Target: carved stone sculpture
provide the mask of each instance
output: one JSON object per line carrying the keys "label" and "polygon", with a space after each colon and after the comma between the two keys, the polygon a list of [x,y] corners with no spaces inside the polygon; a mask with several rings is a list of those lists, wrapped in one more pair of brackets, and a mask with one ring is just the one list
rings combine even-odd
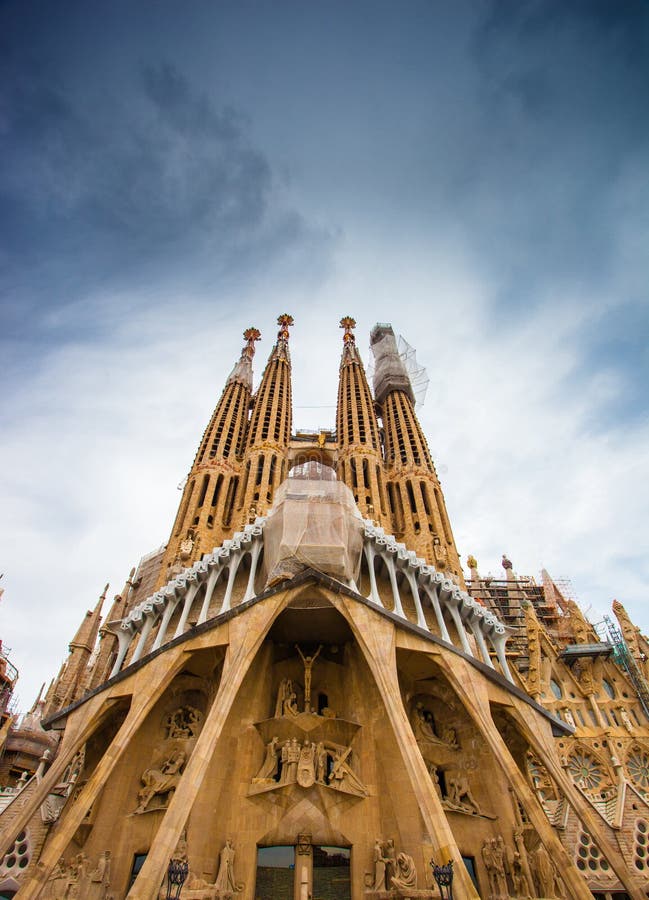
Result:
{"label": "carved stone sculpture", "polygon": [[280,683],[278,690],[274,714],[276,718],[281,717],[286,714],[285,704],[290,697],[296,697],[293,687],[292,680],[288,678],[284,678]]}
{"label": "carved stone sculpture", "polygon": [[538,896],[545,898],[555,898],[555,883],[553,866],[549,855],[543,844],[539,845],[532,855],[534,872],[537,884]]}
{"label": "carved stone sculpture", "polygon": [[228,838],[220,854],[219,871],[214,886],[217,890],[236,893],[244,891],[244,884],[236,882],[234,871],[234,865],[235,851],[232,841]]}
{"label": "carved stone sculpture", "polygon": [[396,872],[396,852],[393,839],[389,839],[383,846],[383,853],[385,861],[386,872],[385,876],[387,889],[390,889],[392,883],[392,879]]}
{"label": "carved stone sculpture", "polygon": [[315,755],[316,747],[307,737],[300,751],[297,774],[297,781],[300,786],[307,788],[314,784],[316,775],[315,770]]}
{"label": "carved stone sculpture", "polygon": [[317,744],[315,754],[316,780],[317,782],[322,784],[326,783],[327,774],[327,770],[329,755],[322,741]]}
{"label": "carved stone sculpture", "polygon": [[446,778],[447,794],[444,802],[448,808],[471,813],[478,815],[482,814],[477,802],[473,796],[470,787],[468,778],[466,773],[458,769],[450,769],[446,771]]}
{"label": "carved stone sculpture", "polygon": [[64,858],[60,858],[53,870],[40,896],[44,900],[102,900],[106,900],[110,896],[111,858],[110,851],[106,850],[100,856],[94,870],[90,864],[88,857],[83,853],[77,854],[68,865]]}
{"label": "carved stone sculpture", "polygon": [[399,892],[417,888],[417,874],[415,864],[413,858],[407,854],[402,852],[398,854],[396,861],[396,872],[391,879],[391,887]]}
{"label": "carved stone sculpture", "polygon": [[167,801],[171,797],[178,783],[187,758],[184,751],[177,749],[158,767],[152,767],[145,770],[141,777],[142,786],[138,793],[138,806],[135,811],[136,815],[144,812],[155,795],[167,795]]}
{"label": "carved stone sculpture", "polygon": [[257,776],[253,779],[253,783],[271,783],[275,781],[279,768],[279,738],[275,735],[267,745],[265,757]]}
{"label": "carved stone sculpture", "polygon": [[337,789],[359,794],[363,796],[367,796],[367,790],[363,784],[353,771],[346,761],[351,753],[351,748],[349,747],[337,751],[333,759],[333,764],[331,772],[329,776],[329,784]]}
{"label": "carved stone sculpture", "polygon": [[373,854],[374,870],[374,876],[373,889],[376,891],[382,891],[386,889],[386,861],[384,854],[383,845],[381,839],[377,838],[375,841]]}
{"label": "carved stone sculpture", "polygon": [[165,726],[167,730],[166,738],[170,739],[190,739],[197,736],[199,728],[203,715],[198,709],[190,706],[185,706],[177,709],[168,716],[165,722]]}
{"label": "carved stone sculpture", "polygon": [[311,688],[312,672],[313,666],[323,647],[321,643],[314,655],[305,656],[297,643],[295,646],[303,662],[305,672],[304,695],[304,708],[305,712],[311,712]]}
{"label": "carved stone sculpture", "polygon": [[523,864],[520,852],[514,852],[513,858],[512,875],[515,897],[523,899],[532,897],[532,891]]}

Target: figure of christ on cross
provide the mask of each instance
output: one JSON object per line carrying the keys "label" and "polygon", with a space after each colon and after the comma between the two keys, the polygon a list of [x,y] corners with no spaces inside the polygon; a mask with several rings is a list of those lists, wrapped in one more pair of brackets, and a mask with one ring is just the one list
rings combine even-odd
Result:
{"label": "figure of christ on cross", "polygon": [[295,646],[303,662],[305,671],[304,686],[304,693],[305,697],[304,712],[311,712],[311,689],[312,669],[315,661],[323,648],[322,644],[319,645],[317,651],[312,656],[305,656],[297,643]]}

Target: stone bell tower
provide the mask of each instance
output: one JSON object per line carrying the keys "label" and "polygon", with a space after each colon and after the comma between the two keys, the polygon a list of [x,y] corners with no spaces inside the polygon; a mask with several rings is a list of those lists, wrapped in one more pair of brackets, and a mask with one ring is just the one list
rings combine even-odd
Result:
{"label": "stone bell tower", "polygon": [[347,315],[340,320],[340,327],[344,329],[343,346],[339,375],[336,427],[338,446],[338,477],[351,489],[358,507],[363,515],[387,528],[392,526],[388,515],[379,428],[373,402],[362,361],[355,340],[354,329],[357,322]]}
{"label": "stone bell tower", "polygon": [[418,555],[463,581],[462,571],[441,488],[428,446],[414,409],[415,398],[408,373],[398,351],[394,333],[391,325],[377,324],[370,334],[371,345],[375,360],[374,386],[375,398],[381,412],[385,445],[384,450],[389,504],[394,534],[416,550]]}
{"label": "stone bell tower", "polygon": [[293,325],[293,317],[284,313],[277,320],[280,328],[254,400],[246,444],[245,458],[240,495],[239,510],[240,526],[266,512],[272,504],[275,491],[286,475],[286,459],[292,426],[291,363],[289,349],[289,327]]}
{"label": "stone bell tower", "polygon": [[251,327],[244,332],[245,345],[239,358],[228,378],[225,387],[204,434],[183,490],[183,494],[161,566],[158,583],[164,584],[173,571],[179,571],[222,542],[230,533],[233,508],[241,471],[241,458],[245,443],[252,390],[252,363],[256,343],[262,337],[258,329]]}

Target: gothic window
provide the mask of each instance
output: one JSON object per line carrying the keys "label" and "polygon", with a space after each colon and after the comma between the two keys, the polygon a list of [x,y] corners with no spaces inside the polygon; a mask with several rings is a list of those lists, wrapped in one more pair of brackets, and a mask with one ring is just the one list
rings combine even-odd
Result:
{"label": "gothic window", "polygon": [[554,695],[557,699],[561,699],[563,696],[563,692],[561,687],[556,680],[552,679],[550,681],[550,687]]}
{"label": "gothic window", "polygon": [[603,678],[602,686],[607,695],[612,699],[616,698],[615,697],[615,690],[611,683],[607,680]]}
{"label": "gothic window", "polygon": [[609,864],[602,854],[589,833],[582,830],[579,837],[576,850],[576,863],[578,868],[583,872],[587,873],[604,872],[609,872],[610,868]]}
{"label": "gothic window", "polygon": [[643,792],[649,791],[649,754],[640,748],[636,747],[631,752],[627,758],[626,765],[630,778],[634,785]]}
{"label": "gothic window", "polygon": [[649,823],[644,819],[638,819],[635,824],[634,837],[634,865],[637,870],[642,871],[649,871],[649,858],[648,854],[649,836]]}
{"label": "gothic window", "polygon": [[29,829],[25,829],[19,833],[14,842],[0,863],[0,874],[16,876],[26,868],[29,864],[32,850]]}
{"label": "gothic window", "polygon": [[568,770],[575,784],[583,790],[590,791],[597,789],[602,782],[603,774],[600,763],[589,752],[582,750],[577,750],[570,758],[568,766]]}

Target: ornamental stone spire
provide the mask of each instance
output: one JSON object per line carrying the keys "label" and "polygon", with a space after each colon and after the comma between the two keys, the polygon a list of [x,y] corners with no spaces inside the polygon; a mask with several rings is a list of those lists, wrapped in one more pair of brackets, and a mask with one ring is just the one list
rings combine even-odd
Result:
{"label": "ornamental stone spire", "polygon": [[275,490],[287,474],[287,454],[292,428],[292,402],[291,365],[289,349],[290,328],[294,322],[293,316],[285,313],[278,317],[279,331],[254,399],[246,444],[246,456],[236,513],[238,524],[241,526],[266,512],[272,504]]}
{"label": "ornamental stone spire", "polygon": [[364,517],[378,522],[385,527],[389,527],[378,423],[371,394],[360,355],[356,346],[354,330],[356,323],[352,317],[346,316],[340,320],[340,328],[344,329],[342,354],[339,375],[336,428],[339,451],[337,472],[339,477],[352,491],[357,504]]}
{"label": "ornamental stone spire", "polygon": [[158,582],[163,585],[170,576],[186,567],[229,536],[242,465],[241,459],[245,445],[252,388],[252,362],[255,351],[255,344],[262,336],[256,327],[248,327],[243,334],[245,342],[239,359],[228,377],[224,389],[204,434],[183,490],[183,494],[161,567]]}

